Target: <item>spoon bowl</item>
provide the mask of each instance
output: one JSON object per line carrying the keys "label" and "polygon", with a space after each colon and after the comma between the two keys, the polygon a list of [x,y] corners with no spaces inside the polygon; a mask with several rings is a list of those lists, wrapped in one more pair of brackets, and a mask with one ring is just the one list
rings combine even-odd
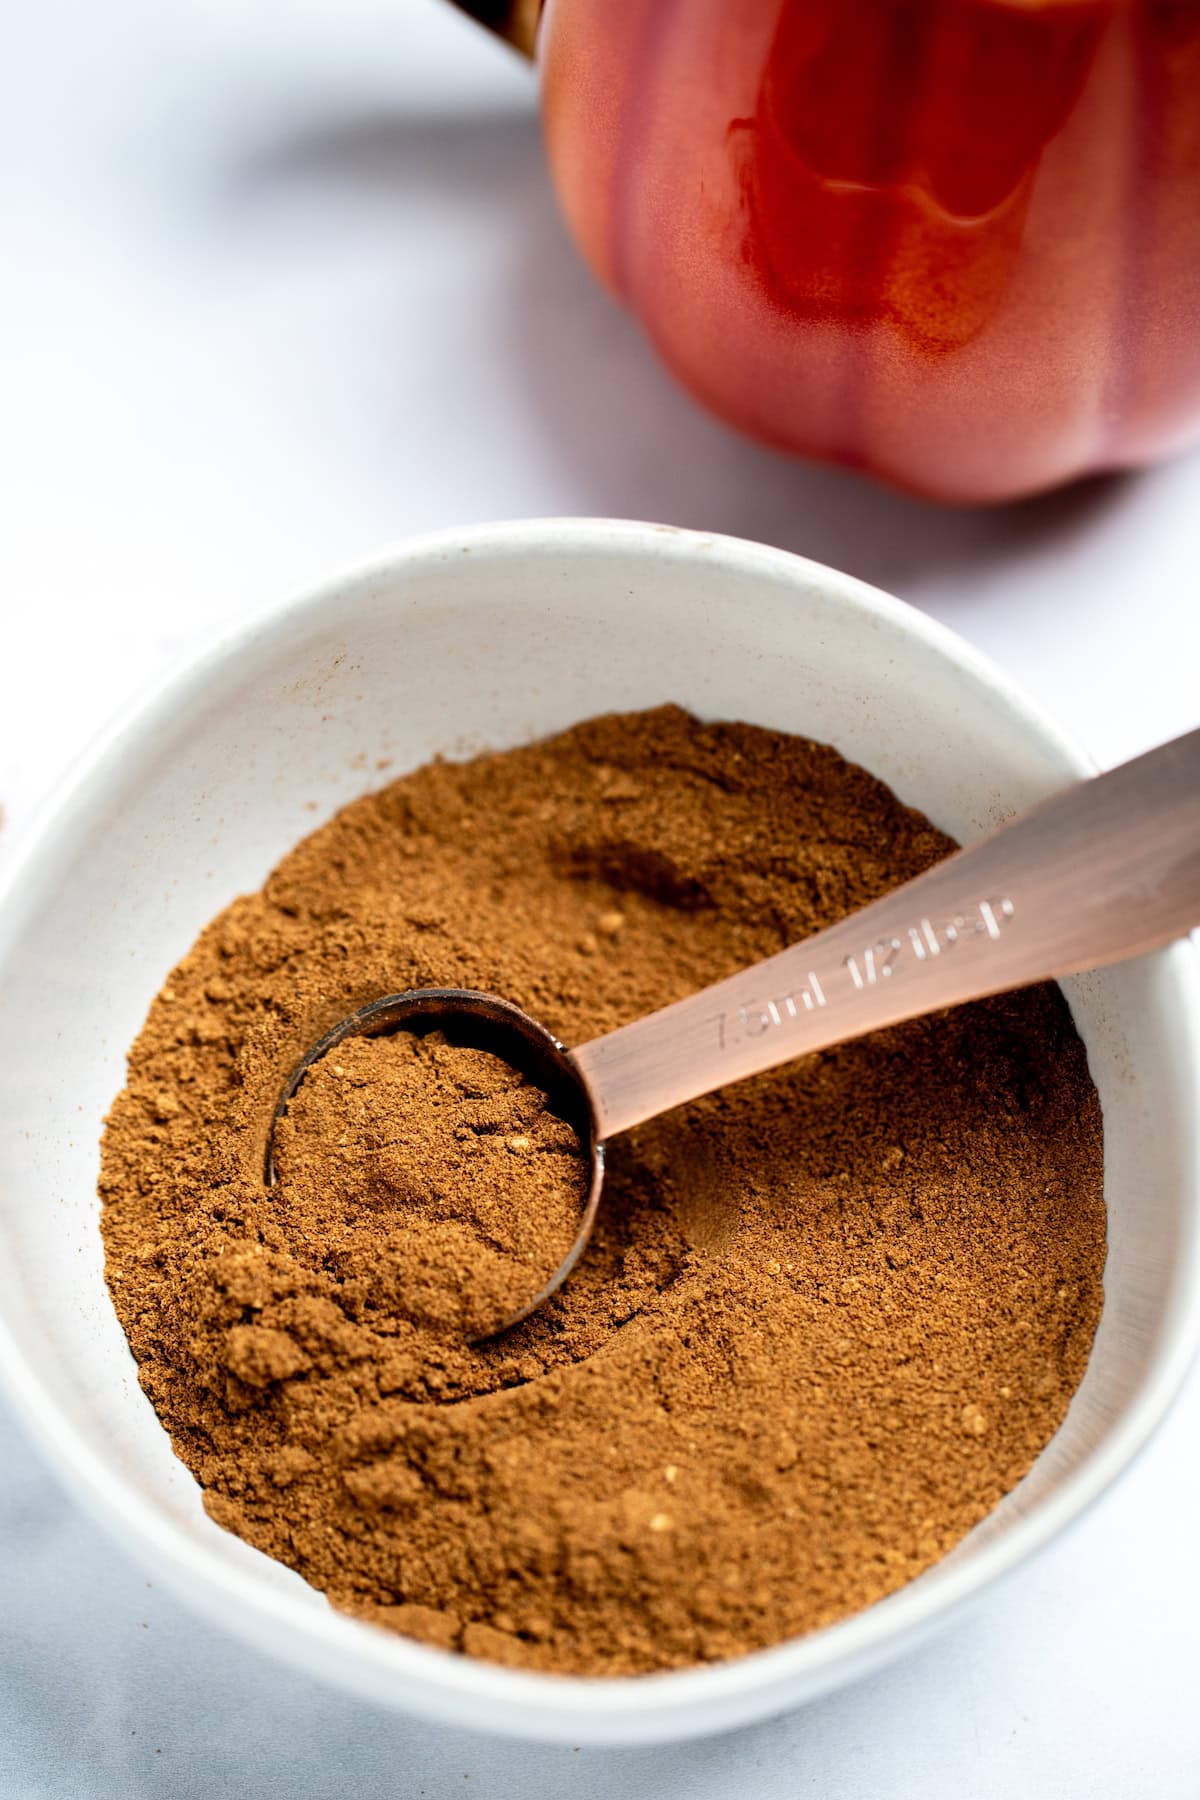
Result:
{"label": "spoon bowl", "polygon": [[289,1075],[272,1117],[265,1153],[264,1180],[269,1188],[277,1182],[274,1152],[276,1127],[311,1068],[347,1038],[383,1036],[397,1031],[443,1031],[453,1043],[487,1050],[545,1090],[550,1109],[574,1128],[589,1159],[588,1184],[576,1234],[568,1252],[546,1282],[519,1308],[470,1341],[483,1342],[518,1324],[561,1287],[581,1256],[592,1234],[602,1190],[605,1160],[592,1089],[568,1050],[558,1039],[512,1002],[482,991],[457,988],[424,988],[383,996],[342,1019],[311,1047]]}

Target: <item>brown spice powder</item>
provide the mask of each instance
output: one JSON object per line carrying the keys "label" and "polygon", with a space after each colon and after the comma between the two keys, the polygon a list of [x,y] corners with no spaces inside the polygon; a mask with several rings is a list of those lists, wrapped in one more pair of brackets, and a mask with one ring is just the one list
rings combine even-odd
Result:
{"label": "brown spice powder", "polygon": [[[432,1643],[515,1665],[592,1674],[651,1670],[734,1656],[841,1618],[906,1582],[951,1547],[1019,1480],[1059,1423],[1084,1370],[1100,1308],[1105,1242],[1099,1104],[1063,998],[1053,986],[1002,997],[836,1048],[697,1103],[614,1142],[594,1245],[560,1297],[499,1341],[467,1348],[452,1290],[477,1292],[546,1256],[575,1197],[570,1154],[537,1095],[427,1039],[345,1043],[296,1095],[271,1191],[261,1181],[264,1133],[284,1077],[306,1047],[339,1018],[382,992],[462,984],[506,994],[570,1044],[616,1026],[828,924],[939,860],[950,842],[871,777],[819,744],[741,725],[707,725],[667,708],[592,721],[548,742],[458,765],[435,763],[348,807],[288,855],[259,894],[237,900],[209,927],[154,1002],[104,1137],[101,1186],[109,1284],[147,1392],[216,1520],[304,1574],[338,1606]],[[541,1240],[530,1224],[536,1172],[557,1170],[559,1220]]]}
{"label": "brown spice powder", "polygon": [[277,1127],[274,1145],[279,1217],[289,1238],[318,1243],[345,1279],[370,1282],[377,1305],[454,1344],[488,1333],[531,1300],[557,1270],[576,1236],[589,1185],[588,1158],[576,1130],[550,1109],[547,1094],[492,1053],[433,1032],[346,1040],[310,1070]]}

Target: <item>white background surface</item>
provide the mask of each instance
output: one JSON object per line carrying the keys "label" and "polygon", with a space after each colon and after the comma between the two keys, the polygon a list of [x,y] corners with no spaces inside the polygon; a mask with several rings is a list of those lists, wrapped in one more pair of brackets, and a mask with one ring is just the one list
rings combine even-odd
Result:
{"label": "white background surface", "polygon": [[[626,514],[759,537],[849,569],[928,609],[997,658],[1107,763],[1200,722],[1200,457],[995,513],[944,512],[755,450],[699,414],[658,369],[634,325],[597,291],[562,235],[542,162],[529,71],[431,0],[9,0],[0,81],[0,205],[5,247],[0,315],[0,859],[74,751],[137,686],[226,620],[409,532],[474,519],[547,513]],[[1194,1800],[1200,1793],[1200,1568],[1195,1497],[1200,1476],[1200,1381],[1196,1377],[1142,1461],[1078,1529],[950,1636],[882,1676],[771,1726],[675,1751],[529,1750],[356,1707],[197,1624],[123,1559],[60,1491],[7,1413],[0,1409],[0,1793],[4,1800],[354,1796],[699,1800],[993,1800]]]}

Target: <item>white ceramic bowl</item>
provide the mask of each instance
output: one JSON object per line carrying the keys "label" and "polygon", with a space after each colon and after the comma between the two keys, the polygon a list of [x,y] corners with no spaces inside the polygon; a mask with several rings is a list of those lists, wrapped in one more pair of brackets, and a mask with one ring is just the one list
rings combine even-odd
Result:
{"label": "white ceramic bowl", "polygon": [[287,847],[354,795],[379,782],[378,757],[402,771],[440,751],[511,745],[599,712],[676,699],[706,717],[744,719],[829,740],[962,841],[1089,770],[1087,760],[975,652],[918,613],[856,581],[772,549],[663,528],[601,520],[497,525],[425,539],[237,629],[138,704],[85,757],[11,869],[0,905],[0,1358],[14,1396],[64,1476],[128,1545],[206,1614],[310,1672],[389,1705],[530,1738],[607,1743],[688,1738],[780,1711],[854,1677],[913,1644],[1062,1529],[1115,1478],[1161,1417],[1187,1366],[1198,1293],[1197,979],[1189,944],[1068,984],[1103,1104],[1110,1243],[1103,1314],[1088,1371],[1061,1430],[1018,1490],[944,1562],[886,1601],[830,1629],[725,1666],[605,1683],[511,1672],[423,1647],[340,1616],[298,1578],[215,1527],[144,1398],[103,1282],[95,1184],[102,1114],[123,1081],[123,1058],[161,981],[209,918],[239,892],[255,888]]}

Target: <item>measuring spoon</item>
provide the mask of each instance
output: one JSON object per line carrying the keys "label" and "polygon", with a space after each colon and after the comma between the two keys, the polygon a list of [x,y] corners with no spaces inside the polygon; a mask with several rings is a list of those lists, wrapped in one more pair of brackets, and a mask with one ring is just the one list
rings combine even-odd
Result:
{"label": "measuring spoon", "polygon": [[530,1314],[561,1286],[589,1242],[602,1193],[605,1143],[615,1135],[718,1088],[870,1032],[1002,991],[1100,966],[1154,950],[1200,923],[1200,734],[1199,729],[1100,776],[1081,781],[1010,821],[862,910],[739,973],[572,1050],[510,1001],[468,989],[428,988],[382,997],[341,1021],[310,1049],[289,1077],[272,1120],[266,1154],[266,1181],[274,1183],[274,1128],[311,1066],[345,1038],[403,1029],[445,1029],[454,1040],[482,1046],[542,1083],[554,1107],[576,1127],[590,1157],[590,1181],[576,1239],[549,1281],[496,1327],[496,1334]]}

